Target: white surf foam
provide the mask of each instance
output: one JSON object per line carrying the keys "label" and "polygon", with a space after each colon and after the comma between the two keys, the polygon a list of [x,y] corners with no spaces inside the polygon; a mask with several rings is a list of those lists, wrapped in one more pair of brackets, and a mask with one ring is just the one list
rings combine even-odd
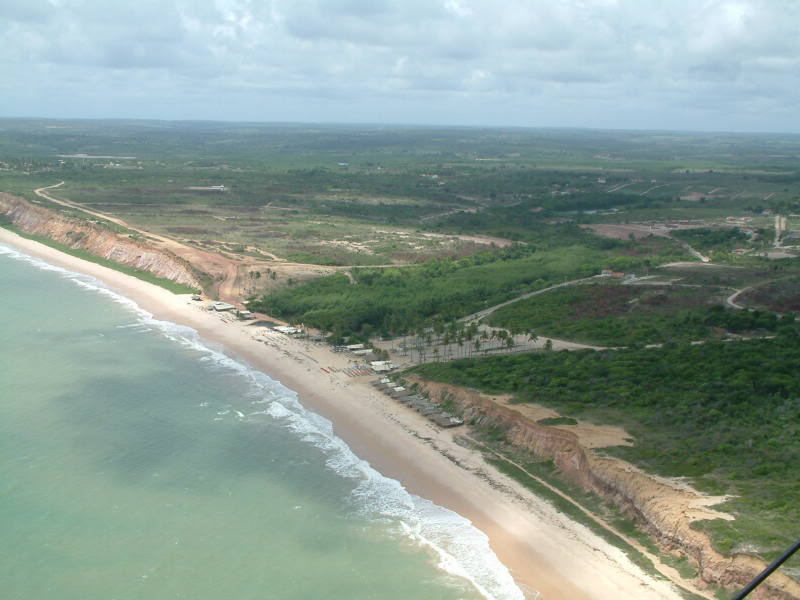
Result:
{"label": "white surf foam", "polygon": [[440,569],[469,582],[483,597],[493,600],[522,600],[524,596],[505,567],[490,548],[487,536],[459,514],[409,493],[400,482],[382,475],[353,453],[344,441],[335,436],[331,422],[302,406],[295,393],[264,373],[224,354],[221,349],[202,341],[194,329],[166,321],[158,320],[131,300],[110,289],[95,278],[63,269],[4,245],[0,243],[0,254],[28,263],[39,269],[56,272],[82,288],[102,295],[131,311],[145,330],[155,329],[170,340],[200,353],[201,359],[212,367],[235,373],[247,379],[252,387],[253,404],[265,404],[265,410],[246,416],[239,411],[234,411],[241,420],[266,414],[293,432],[302,440],[319,448],[326,457],[326,466],[341,476],[353,479],[358,482],[351,495],[357,512],[363,517],[381,519],[396,523],[403,535],[431,551],[436,558]]}

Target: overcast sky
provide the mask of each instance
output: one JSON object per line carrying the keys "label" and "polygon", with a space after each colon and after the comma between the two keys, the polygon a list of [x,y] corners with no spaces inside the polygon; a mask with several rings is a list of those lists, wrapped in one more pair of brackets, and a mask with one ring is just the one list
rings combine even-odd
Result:
{"label": "overcast sky", "polygon": [[605,128],[800,132],[800,3],[796,0],[104,0],[0,0],[0,116],[94,117],[275,121],[592,127]]}

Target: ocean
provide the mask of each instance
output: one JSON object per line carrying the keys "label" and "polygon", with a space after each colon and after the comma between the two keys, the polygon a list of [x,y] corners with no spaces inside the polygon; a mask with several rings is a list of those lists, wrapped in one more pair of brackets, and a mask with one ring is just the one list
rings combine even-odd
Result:
{"label": "ocean", "polygon": [[4,600],[154,600],[184,598],[193,600],[326,599],[522,599],[522,594],[489,547],[486,537],[461,516],[405,491],[398,482],[380,475],[336,437],[329,422],[304,408],[293,391],[200,339],[192,329],[157,320],[95,279],[53,267],[0,243],[0,590]]}

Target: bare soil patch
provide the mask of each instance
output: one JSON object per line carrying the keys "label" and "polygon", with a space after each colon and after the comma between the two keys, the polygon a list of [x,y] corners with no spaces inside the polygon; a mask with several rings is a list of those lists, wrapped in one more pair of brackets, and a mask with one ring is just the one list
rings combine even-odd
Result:
{"label": "bare soil patch", "polygon": [[[632,436],[622,427],[606,425],[597,425],[579,420],[577,425],[556,425],[551,427],[571,432],[577,435],[582,446],[588,448],[600,448],[614,446],[633,446]],[[562,415],[556,411],[535,403],[512,403],[510,395],[491,396],[493,401],[516,411],[526,418],[534,422],[538,422],[542,419],[561,417]]]}

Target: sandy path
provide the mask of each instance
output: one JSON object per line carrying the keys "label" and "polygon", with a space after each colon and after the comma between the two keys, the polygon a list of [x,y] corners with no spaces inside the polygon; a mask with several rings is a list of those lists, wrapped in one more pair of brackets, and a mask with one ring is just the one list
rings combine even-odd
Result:
{"label": "sandy path", "polygon": [[167,250],[187,261],[192,265],[206,272],[220,282],[217,287],[217,292],[221,300],[232,303],[237,303],[239,299],[236,286],[237,275],[239,263],[216,253],[208,252],[188,246],[170,238],[148,231],[143,230],[131,225],[122,219],[100,212],[89,209],[77,203],[57,198],[47,193],[48,190],[57,188],[64,184],[64,180],[59,183],[34,190],[35,194],[49,201],[113,223],[143,235],[156,247]]}
{"label": "sandy path", "polygon": [[493,549],[531,599],[537,590],[542,600],[678,600],[679,596],[669,583],[652,579],[629,561],[621,551],[603,541],[587,529],[558,513],[552,506],[487,464],[479,453],[457,444],[453,430],[440,430],[419,415],[371,388],[365,381],[352,380],[341,373],[324,373],[320,367],[346,368],[348,359],[323,347],[272,334],[268,339],[260,339],[244,324],[223,322],[218,314],[202,310],[184,296],[176,296],[158,287],[106,268],[67,255],[0,229],[0,241],[57,265],[96,277],[158,317],[195,328],[203,338],[223,345],[229,353],[266,372],[297,392],[306,406],[333,421],[337,435],[346,441],[353,451],[385,475],[401,481],[409,491],[462,514],[488,535]]}
{"label": "sandy path", "polygon": [[[59,198],[49,194],[47,190],[57,189],[66,182],[62,181],[56,184],[36,189],[34,193],[52,203],[79,211],[96,218],[105,220],[145,236],[150,244],[160,249],[164,249],[185,260],[194,267],[210,275],[216,282],[208,292],[217,296],[221,300],[243,308],[241,301],[246,295],[248,281],[246,275],[249,270],[269,268],[286,270],[290,277],[293,269],[303,273],[313,270],[328,273],[343,272],[354,285],[356,283],[348,266],[331,266],[292,262],[282,259],[271,253],[264,252],[274,260],[260,261],[242,256],[231,257],[223,252],[207,251],[178,241],[169,237],[133,226],[121,218],[88,208],[83,204]],[[370,265],[370,268],[393,268],[402,265],[396,264]]]}

